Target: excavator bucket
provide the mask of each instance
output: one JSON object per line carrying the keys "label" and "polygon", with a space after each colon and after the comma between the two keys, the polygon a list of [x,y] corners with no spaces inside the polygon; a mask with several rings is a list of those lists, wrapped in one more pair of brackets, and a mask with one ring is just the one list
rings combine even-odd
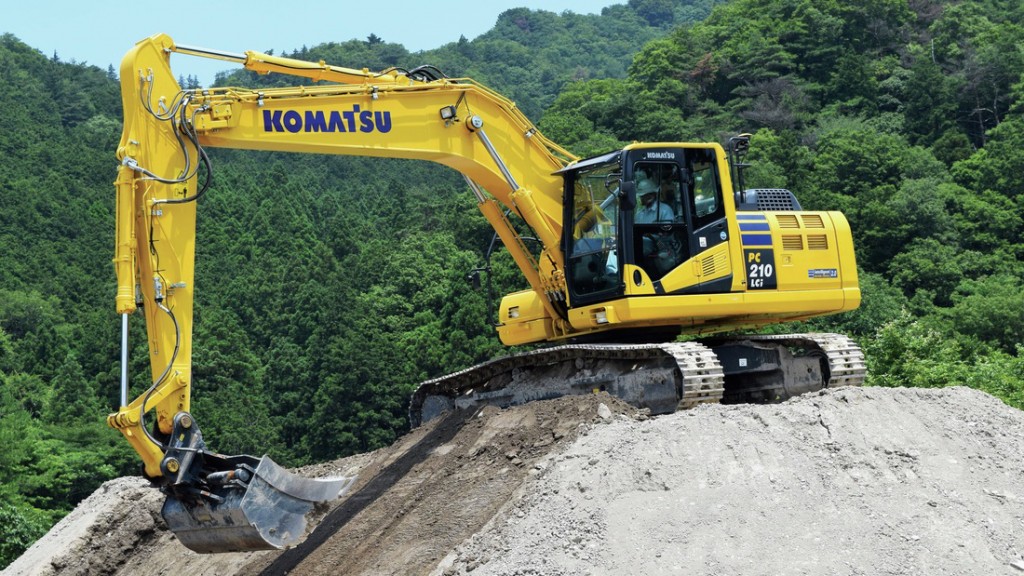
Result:
{"label": "excavator bucket", "polygon": [[[317,503],[333,500],[346,492],[355,478],[321,479],[309,479],[290,473],[265,455],[254,468],[243,464],[232,480],[237,483],[233,489],[220,491],[220,502],[208,497],[188,500],[169,495],[162,509],[162,514],[170,529],[187,548],[200,553],[211,553],[283,549],[299,544],[307,536],[307,517]],[[251,475],[246,473],[251,468]]]}
{"label": "excavator bucket", "polygon": [[312,529],[307,527],[307,520],[316,505],[339,498],[347,492],[356,478],[311,479],[292,474],[265,455],[260,459],[247,455],[227,456],[208,451],[198,427],[187,412],[176,414],[171,441],[161,465],[166,483],[162,489],[167,496],[161,513],[169,528],[187,548],[200,553],[216,553],[284,549],[301,543]]}

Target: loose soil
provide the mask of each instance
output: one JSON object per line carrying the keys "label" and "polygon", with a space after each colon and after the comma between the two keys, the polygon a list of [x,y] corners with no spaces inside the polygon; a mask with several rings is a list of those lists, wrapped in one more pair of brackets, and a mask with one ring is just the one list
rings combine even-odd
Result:
{"label": "loose soil", "polygon": [[304,543],[287,551],[202,555],[186,550],[165,528],[158,512],[163,497],[140,478],[121,478],[105,484],[2,573],[8,575],[330,574],[476,576],[681,574],[690,575],[1024,575],[1024,414],[981,392],[964,388],[924,389],[843,388],[806,395],[778,405],[705,406],[654,419],[608,396],[569,397],[501,410],[495,408],[451,413],[407,434],[389,448],[297,471],[307,476],[359,475],[354,489],[325,512],[324,519]]}

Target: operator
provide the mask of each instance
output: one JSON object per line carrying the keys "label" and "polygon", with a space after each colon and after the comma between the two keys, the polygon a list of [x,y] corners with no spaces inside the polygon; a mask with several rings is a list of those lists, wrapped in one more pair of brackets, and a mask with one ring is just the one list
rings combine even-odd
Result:
{"label": "operator", "polygon": [[637,208],[634,217],[634,223],[639,224],[643,224],[659,222],[673,222],[675,217],[674,212],[668,204],[663,203],[657,198],[659,187],[653,180],[648,178],[639,180],[637,184],[637,195],[640,200],[641,206]]}

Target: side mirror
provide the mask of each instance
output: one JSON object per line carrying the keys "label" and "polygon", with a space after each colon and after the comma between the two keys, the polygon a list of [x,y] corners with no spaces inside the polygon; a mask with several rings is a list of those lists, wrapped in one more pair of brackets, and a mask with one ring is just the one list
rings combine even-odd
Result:
{"label": "side mirror", "polygon": [[741,157],[748,152],[750,144],[751,134],[745,134],[741,134],[734,137],[730,138],[729,143],[733,153],[738,157]]}
{"label": "side mirror", "polygon": [[620,207],[624,210],[632,210],[636,204],[636,196],[635,198],[636,188],[635,183],[631,180],[626,180],[621,183],[621,188]]}

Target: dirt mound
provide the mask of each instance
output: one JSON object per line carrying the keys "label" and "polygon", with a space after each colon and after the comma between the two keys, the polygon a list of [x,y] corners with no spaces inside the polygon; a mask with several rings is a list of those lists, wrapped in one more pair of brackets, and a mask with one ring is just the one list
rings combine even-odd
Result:
{"label": "dirt mound", "polygon": [[160,495],[140,480],[122,479],[107,483],[3,574],[417,574],[452,575],[705,574],[1024,574],[1024,413],[970,389],[834,389],[773,406],[709,406],[651,419],[606,396],[562,398],[509,409],[450,414],[407,435],[387,449],[305,469],[303,474],[325,476],[359,472],[359,482],[303,545],[287,551],[199,556],[183,548],[162,526],[158,513]]}
{"label": "dirt mound", "polygon": [[660,574],[706,574],[711,575],[854,574],[1015,574],[1024,568],[1024,414],[985,394],[964,388],[938,390],[847,388],[801,397],[777,406],[706,406],[640,423],[622,420],[595,429],[556,458],[491,525],[449,556],[436,573],[507,575]]}

